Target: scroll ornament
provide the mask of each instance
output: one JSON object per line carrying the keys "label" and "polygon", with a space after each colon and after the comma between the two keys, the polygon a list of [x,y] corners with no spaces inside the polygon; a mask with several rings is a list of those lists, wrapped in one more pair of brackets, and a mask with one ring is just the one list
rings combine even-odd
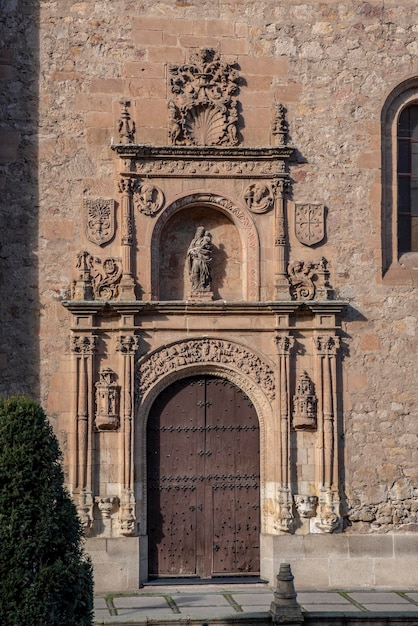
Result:
{"label": "scroll ornament", "polygon": [[171,65],[169,69],[170,79],[170,87],[173,94],[173,100],[169,101],[169,139],[173,145],[224,146],[233,146],[238,144],[238,105],[236,97],[239,90],[238,86],[239,78],[236,65],[223,62],[218,52],[213,49],[201,49],[190,55],[189,63],[182,65]]}
{"label": "scroll ornament", "polygon": [[111,257],[107,258],[102,261],[99,257],[94,257],[87,251],[77,253],[76,268],[78,272],[78,278],[73,282],[72,297],[75,300],[83,299],[86,300],[112,300],[116,298],[119,292],[118,287],[122,274],[122,259]]}
{"label": "scroll ornament", "polygon": [[323,257],[318,263],[298,261],[289,262],[288,271],[290,286],[290,295],[293,300],[302,300],[309,301],[315,298],[323,300],[330,299],[332,291],[329,281],[329,273],[326,259]]}

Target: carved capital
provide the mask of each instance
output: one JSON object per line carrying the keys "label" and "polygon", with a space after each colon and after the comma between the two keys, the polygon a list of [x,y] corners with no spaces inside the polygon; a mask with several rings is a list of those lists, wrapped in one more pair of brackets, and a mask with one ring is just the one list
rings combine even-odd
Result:
{"label": "carved capital", "polygon": [[337,353],[340,346],[340,338],[336,336],[318,336],[313,338],[314,344],[318,354],[325,356],[336,356]]}
{"label": "carved capital", "polygon": [[71,337],[71,346],[72,352],[78,355],[84,355],[86,356],[94,354],[96,351],[96,336],[76,335]]}
{"label": "carved capital", "polygon": [[117,340],[116,350],[126,355],[135,354],[139,346],[139,337],[135,335],[120,335]]}
{"label": "carved capital", "polygon": [[290,352],[294,345],[294,337],[288,335],[276,334],[274,339],[276,344],[277,352],[278,356],[289,356]]}
{"label": "carved capital", "polygon": [[122,194],[129,195],[129,196],[133,193],[135,184],[132,178],[122,177],[121,178],[118,182],[118,188],[120,193]]}

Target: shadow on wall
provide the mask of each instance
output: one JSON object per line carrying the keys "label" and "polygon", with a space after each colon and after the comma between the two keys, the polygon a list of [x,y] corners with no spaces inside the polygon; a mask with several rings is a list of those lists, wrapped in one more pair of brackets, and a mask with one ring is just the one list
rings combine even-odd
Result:
{"label": "shadow on wall", "polygon": [[39,307],[37,245],[38,237],[38,87],[39,65],[39,8],[37,0],[2,0],[0,8],[0,231],[0,283],[1,287],[0,316],[0,395],[26,393],[39,400]]}

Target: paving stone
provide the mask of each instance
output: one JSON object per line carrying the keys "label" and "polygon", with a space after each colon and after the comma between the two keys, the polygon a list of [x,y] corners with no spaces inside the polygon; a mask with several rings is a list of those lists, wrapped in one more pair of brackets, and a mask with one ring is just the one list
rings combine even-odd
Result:
{"label": "paving stone", "polygon": [[180,595],[172,596],[178,607],[193,606],[231,606],[227,599],[223,595],[219,594],[195,594],[185,595]]}
{"label": "paving stone", "polygon": [[196,606],[190,607],[192,606],[181,607],[181,615],[184,616],[188,615],[190,617],[207,619],[210,618],[233,617],[231,616],[235,617],[239,614],[233,609],[233,607],[229,605],[226,607],[216,607],[212,606],[208,607]]}
{"label": "paving stone", "polygon": [[97,609],[107,609],[107,606],[105,598],[101,597],[98,597],[94,598],[94,608]]}
{"label": "paving stone", "polygon": [[409,605],[409,601],[394,592],[349,592],[347,595],[355,601],[367,606],[368,609],[368,603],[379,604],[392,604]]}
{"label": "paving stone", "polygon": [[335,592],[301,592],[297,594],[297,601],[301,604],[342,604],[346,603],[349,604],[349,601],[339,594]]}
{"label": "paving stone", "polygon": [[394,604],[373,604],[371,603],[366,605],[369,612],[377,612],[384,613],[385,615],[391,612],[400,613],[414,613],[418,618],[418,606],[411,604],[404,605]]}
{"label": "paving stone", "polygon": [[311,612],[325,612],[331,614],[337,612],[347,613],[347,612],[351,613],[355,612],[360,613],[364,613],[359,608],[354,605],[350,603],[342,603],[340,604],[322,604],[308,605],[302,604],[302,608],[306,611]]}
{"label": "paving stone", "polygon": [[269,606],[274,597],[273,593],[263,594],[257,594],[230,594],[235,601],[235,602],[241,606],[254,606],[258,605],[270,607]]}
{"label": "paving stone", "polygon": [[167,609],[171,610],[164,597],[142,596],[118,596],[113,599],[114,606],[119,610],[121,608],[139,608],[143,610],[152,609]]}

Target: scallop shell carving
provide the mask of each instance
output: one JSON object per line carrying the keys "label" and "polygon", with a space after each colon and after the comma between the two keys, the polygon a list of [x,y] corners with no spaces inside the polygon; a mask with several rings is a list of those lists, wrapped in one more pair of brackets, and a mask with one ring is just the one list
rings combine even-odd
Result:
{"label": "scallop shell carving", "polygon": [[185,115],[183,124],[184,132],[188,139],[195,145],[215,145],[220,142],[225,133],[226,122],[225,113],[213,105],[199,104],[189,109]]}

